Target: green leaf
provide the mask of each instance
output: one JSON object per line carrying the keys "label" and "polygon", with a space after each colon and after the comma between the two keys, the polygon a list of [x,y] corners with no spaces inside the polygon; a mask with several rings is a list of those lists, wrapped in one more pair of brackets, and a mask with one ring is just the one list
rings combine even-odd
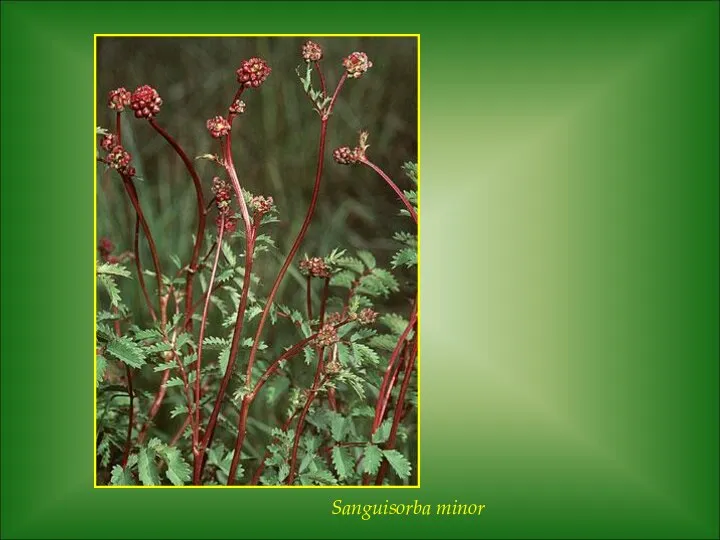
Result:
{"label": "green leaf", "polygon": [[97,355],[96,358],[97,369],[96,372],[96,380],[98,385],[103,379],[107,366],[107,361],[105,357],[101,355]]}
{"label": "green leaf", "polygon": [[166,472],[166,476],[174,485],[179,486],[183,485],[191,479],[191,468],[185,461],[177,448],[173,447],[164,447],[161,454],[166,462],[168,467]]}
{"label": "green leaf", "polygon": [[334,411],[327,411],[330,418],[331,430],[332,437],[334,441],[339,442],[343,440],[347,432],[348,427],[348,423],[346,418],[341,414]]}
{"label": "green leaf", "polygon": [[314,472],[308,473],[305,476],[310,480],[318,484],[323,485],[336,485],[337,481],[330,471],[326,470],[319,470]]}
{"label": "green leaf", "polygon": [[412,468],[410,463],[401,453],[396,450],[383,450],[383,454],[388,461],[390,465],[398,476],[403,479],[407,479],[409,476]]}
{"label": "green leaf", "polygon": [[349,347],[345,344],[340,342],[336,344],[339,359],[342,366],[348,366],[351,364],[352,360]]}
{"label": "green leaf", "polygon": [[102,274],[119,276],[129,278],[132,276],[131,272],[121,265],[112,263],[103,263],[98,266],[97,271],[98,274]]}
{"label": "green leaf", "polygon": [[369,270],[373,270],[376,266],[376,260],[372,253],[365,250],[361,250],[356,252],[358,257],[362,261]]}
{"label": "green leaf", "polygon": [[110,485],[123,486],[136,485],[131,473],[129,466],[124,469],[119,465],[115,465],[112,470],[111,477]]}
{"label": "green leaf", "polygon": [[414,248],[406,247],[400,250],[396,253],[392,259],[391,264],[393,268],[397,268],[401,266],[405,266],[408,268],[410,268],[417,265],[417,252]]}
{"label": "green leaf", "polygon": [[362,468],[363,472],[371,475],[376,474],[383,459],[383,452],[377,445],[368,445],[365,449],[362,464]]}
{"label": "green leaf", "polygon": [[384,314],[379,317],[379,321],[385,326],[390,329],[391,332],[396,335],[399,336],[404,332],[408,324],[408,321],[402,317],[396,314]]}
{"label": "green leaf", "polygon": [[136,343],[130,339],[124,336],[120,336],[109,342],[106,348],[106,352],[117,359],[134,368],[139,368],[145,365],[145,356],[141,347]]}
{"label": "green leaf", "polygon": [[360,343],[353,342],[351,346],[352,347],[353,355],[357,363],[361,365],[366,362],[374,364],[379,364],[379,356],[374,350],[367,346]]}
{"label": "green leaf", "polygon": [[121,304],[121,300],[120,291],[114,279],[111,275],[105,274],[98,274],[98,279],[103,286],[107,291],[110,296],[111,305],[119,308]]}
{"label": "green leaf", "polygon": [[143,485],[150,486],[160,485],[160,480],[159,475],[155,461],[155,452],[146,448],[141,448],[138,455],[138,468],[139,478]]}
{"label": "green leaf", "polygon": [[[356,258],[350,257],[344,257],[337,259],[335,264],[340,267],[355,273],[360,274],[364,272],[365,268],[362,261]],[[358,252],[358,256],[360,255]]]}
{"label": "green leaf", "polygon": [[372,436],[372,442],[376,444],[380,444],[385,442],[388,438],[391,430],[392,424],[392,419],[386,419]]}
{"label": "green leaf", "polygon": [[218,357],[218,361],[220,366],[221,373],[224,375],[227,369],[229,361],[230,350],[230,346],[228,345],[221,351]]}
{"label": "green leaf", "polygon": [[203,341],[203,347],[207,350],[220,350],[226,347],[230,344],[229,340],[219,337],[206,337]]}
{"label": "green leaf", "polygon": [[354,461],[345,447],[334,446],[332,453],[332,461],[340,479],[342,480],[353,475]]}
{"label": "green leaf", "polygon": [[383,334],[374,336],[369,340],[369,344],[375,349],[385,350],[390,352],[394,351],[394,349],[397,343],[397,337],[389,334]]}

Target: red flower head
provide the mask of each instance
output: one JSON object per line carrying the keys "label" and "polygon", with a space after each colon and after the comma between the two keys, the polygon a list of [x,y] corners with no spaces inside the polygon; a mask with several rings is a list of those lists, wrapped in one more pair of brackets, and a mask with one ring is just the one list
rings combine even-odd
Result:
{"label": "red flower head", "polygon": [[225,181],[222,180],[218,177],[213,177],[213,183],[212,190],[215,196],[216,204],[219,211],[224,212],[228,210],[231,200],[231,194],[230,189]]}
{"label": "red flower head", "polygon": [[113,148],[118,145],[118,140],[116,134],[106,134],[102,139],[100,145],[102,149],[109,152]]}
{"label": "red flower head", "polygon": [[315,344],[318,346],[329,346],[339,341],[339,337],[337,331],[335,327],[329,324],[325,324],[319,331],[315,339]]}
{"label": "red flower head", "polygon": [[238,82],[246,88],[259,87],[266,79],[272,70],[263,59],[254,57],[242,62],[240,67],[236,72]]}
{"label": "red flower head", "polygon": [[220,138],[225,136],[229,133],[231,129],[231,125],[224,117],[220,116],[215,116],[207,121],[206,126],[210,133],[213,138]]}
{"label": "red flower head", "polygon": [[111,110],[115,110],[120,112],[130,105],[131,99],[131,93],[123,87],[121,87],[116,89],[109,92],[108,97],[108,106]]}
{"label": "red flower head", "polygon": [[330,271],[323,259],[318,257],[314,257],[309,259],[307,258],[303,260],[299,263],[299,268],[302,274],[307,276],[325,278],[330,277]]}
{"label": "red flower head", "polygon": [[358,313],[357,317],[357,321],[362,325],[368,325],[374,323],[378,315],[378,313],[369,308],[364,308]]}
{"label": "red flower head", "polygon": [[319,44],[309,40],[302,46],[302,55],[305,61],[309,63],[312,62],[316,62],[322,59],[323,55],[323,51]]}
{"label": "red flower head", "polygon": [[229,108],[229,112],[236,115],[244,113],[245,109],[246,106],[244,101],[238,99],[233,102],[233,103]]}
{"label": "red flower head", "polygon": [[110,241],[107,237],[103,237],[99,239],[97,248],[101,256],[105,258],[111,254],[115,250],[115,246],[112,241]]}
{"label": "red flower head", "polygon": [[351,149],[345,145],[344,147],[340,147],[333,150],[333,158],[338,164],[349,165],[357,163],[358,157],[356,150]]}
{"label": "red flower head", "polygon": [[[223,234],[231,233],[235,232],[236,228],[236,220],[227,214],[225,214],[225,217]],[[222,215],[218,215],[216,219],[216,225],[218,229],[218,232],[220,232],[220,227],[222,220]]]}
{"label": "red flower head", "polygon": [[273,208],[274,202],[272,197],[266,198],[262,196],[254,196],[251,200],[250,204],[254,211],[261,215],[263,215],[267,213]]}
{"label": "red flower head", "polygon": [[148,85],[144,85],[137,88],[132,94],[130,101],[130,105],[134,112],[136,118],[149,118],[157,115],[163,102],[158,93],[155,89]]}
{"label": "red flower head", "polygon": [[343,60],[343,64],[347,72],[347,75],[352,78],[359,78],[373,65],[364,52],[353,52]]}
{"label": "red flower head", "polygon": [[121,146],[117,145],[109,152],[106,158],[107,165],[124,173],[131,160],[130,154]]}

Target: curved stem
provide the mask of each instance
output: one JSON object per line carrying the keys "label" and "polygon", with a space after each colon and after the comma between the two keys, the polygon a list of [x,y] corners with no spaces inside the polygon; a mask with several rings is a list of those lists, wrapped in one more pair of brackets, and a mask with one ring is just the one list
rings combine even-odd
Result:
{"label": "curved stem", "polygon": [[[413,343],[413,348],[406,366],[402,384],[398,396],[390,434],[385,446],[387,450],[392,449],[395,444],[399,424],[404,412],[404,407],[405,397],[416,359],[417,353],[417,339]],[[387,460],[384,458],[377,475],[375,484],[379,486],[383,485],[383,480],[388,468]]]}
{"label": "curved stem", "polygon": [[[230,469],[230,473],[228,477],[229,482],[234,482],[236,472],[244,440],[246,429],[247,413],[251,404],[267,381],[278,368],[280,363],[296,355],[309,343],[319,335],[315,333],[295,344],[279,357],[267,368],[250,393],[245,396],[242,403],[238,424],[238,435],[236,439],[233,458]],[[346,320],[334,326],[336,329],[350,322]]]}
{"label": "curved stem", "polygon": [[221,213],[217,242],[217,246],[208,287],[208,292],[205,299],[198,340],[196,369],[195,392],[195,424],[193,437],[194,453],[200,451],[197,447],[199,432],[200,420],[201,382],[201,371],[203,347],[203,343],[212,289],[215,278],[222,246],[223,237],[225,222],[225,214]]}
{"label": "curved stem", "polygon": [[192,325],[192,315],[193,281],[194,276],[197,271],[197,266],[201,245],[203,241],[207,212],[203,195],[201,182],[192,162],[184,151],[180,146],[169,134],[166,130],[159,126],[155,118],[151,117],[149,123],[159,134],[163,136],[181,158],[192,178],[196,193],[197,203],[197,210],[198,220],[195,240],[191,260],[188,266],[187,272],[185,294],[185,303],[186,307],[184,316],[185,322],[184,327],[189,329]]}
{"label": "curved stem", "polygon": [[163,301],[163,294],[162,271],[156,246],[151,232],[139,203],[137,192],[131,178],[125,175],[122,175],[124,185],[134,207],[136,214],[139,219],[147,240],[149,246],[158,284],[158,297],[159,307],[162,311]]}
{"label": "curved stem", "polygon": [[318,363],[313,384],[304,407],[301,413],[296,427],[292,450],[290,464],[290,469],[287,480],[287,485],[293,485],[295,478],[295,473],[299,443],[304,427],[304,421],[311,405],[317,394],[319,389],[327,378],[327,376],[321,380],[321,375],[324,368],[323,358],[324,354],[324,348],[321,348],[318,356]]}
{"label": "curved stem", "polygon": [[[250,244],[246,251],[246,263],[241,296],[233,334],[227,367],[219,388],[214,405],[195,463],[194,478],[196,482],[199,482],[202,473],[204,456],[207,449],[211,444],[212,439],[222,403],[233,372],[237,356],[247,302],[247,298],[251,280],[254,243],[250,239]],[[249,379],[245,381],[249,385]]]}
{"label": "curved stem", "polygon": [[159,411],[167,391],[166,384],[170,375],[170,369],[164,371],[162,377],[161,382],[150,409],[147,419],[138,436],[138,445],[142,445],[144,441],[152,421]]}
{"label": "curved stem", "polygon": [[398,340],[389,361],[379,392],[378,402],[376,406],[376,411],[371,433],[371,436],[377,430],[382,422],[389,397],[392,389],[389,385],[393,372],[393,367],[409,333],[412,329],[417,319],[417,308],[415,306],[408,324]]}
{"label": "curved stem", "polygon": [[347,72],[345,72],[340,79],[331,99],[331,101],[327,108],[325,113],[322,117],[323,121],[327,121],[334,108],[334,106],[340,91],[344,84],[347,79]]}
{"label": "curved stem", "polygon": [[140,258],[139,244],[140,216],[136,214],[136,218],[134,238],[134,244],[133,244],[135,264],[139,282],[143,296],[145,300],[153,322],[157,322],[157,316],[151,302],[142,269]]}
{"label": "curved stem", "polygon": [[362,157],[359,162],[369,167],[373,170],[392,188],[402,201],[416,224],[418,221],[417,213],[403,192],[398,187],[378,166],[371,162],[366,157]]}
{"label": "curved stem", "polygon": [[310,204],[301,228],[274,282],[260,319],[249,356],[247,372],[249,381],[249,376],[252,372],[252,368],[259,345],[263,329],[267,318],[280,284],[297,252],[310,224],[318,199],[323,169],[325,143],[327,131],[327,119],[321,120],[321,129],[315,182]]}
{"label": "curved stem", "polygon": [[322,95],[326,97],[327,93],[325,78],[322,72],[321,66],[319,61],[315,61],[314,64],[320,78]]}

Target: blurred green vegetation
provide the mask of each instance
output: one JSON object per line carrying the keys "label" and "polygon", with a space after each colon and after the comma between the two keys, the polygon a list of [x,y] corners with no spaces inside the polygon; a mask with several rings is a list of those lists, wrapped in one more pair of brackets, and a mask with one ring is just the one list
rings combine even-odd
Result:
{"label": "blurred green vegetation", "polygon": [[[114,132],[115,114],[107,108],[107,92],[122,85],[131,91],[145,83],[156,88],[165,102],[156,120],[178,140],[191,158],[207,153],[220,154],[219,142],[210,137],[205,126],[207,118],[226,113],[237,87],[235,72],[241,61],[256,55],[265,59],[273,71],[261,88],[245,91],[246,112],[233,122],[233,153],[241,184],[252,193],[274,197],[281,222],[269,225],[264,231],[274,236],[278,252],[260,255],[254,271],[260,278],[261,296],[267,292],[298,231],[307,210],[314,181],[320,122],[298,80],[296,68],[306,69],[300,54],[303,38],[97,38],[97,124]],[[400,168],[405,161],[417,161],[417,43],[415,38],[312,38],[324,48],[322,67],[331,92],[343,72],[341,58],[354,51],[366,51],[374,66],[360,79],[346,81],[329,124],[323,181],[318,206],[306,238],[275,300],[300,309],[304,304],[305,285],[296,267],[303,254],[325,257],[334,247],[372,250],[381,266],[389,267],[389,261],[399,246],[391,237],[395,231],[413,231],[408,218],[398,215],[402,204],[381,179],[365,167],[338,166],[331,158],[332,149],[341,145],[356,146],[359,130],[370,131],[368,156],[405,189],[413,189]],[[176,253],[185,264],[190,256],[196,223],[196,201],[192,181],[175,151],[143,120],[137,120],[127,111],[122,118],[123,142],[132,155],[139,178],[137,190],[167,274],[177,269],[168,255]],[[132,251],[135,216],[118,176],[100,168],[98,175],[98,237],[109,237],[120,251]],[[402,289],[375,309],[396,312],[408,317],[416,285],[415,271],[400,268],[394,271]],[[122,291],[139,324],[150,324],[138,286]],[[211,199],[210,187],[213,176],[225,176],[216,164],[197,159],[196,166],[205,187],[206,199]],[[206,335],[225,335],[216,314],[210,320]],[[157,375],[149,374],[150,378],[137,384],[146,391],[155,391]],[[292,343],[275,343],[269,324],[264,337],[277,350]],[[141,252],[145,269],[151,267],[148,250]],[[213,232],[215,212],[211,210],[207,229]],[[242,253],[241,241],[236,240],[235,250]],[[320,87],[315,73],[314,86]]]}

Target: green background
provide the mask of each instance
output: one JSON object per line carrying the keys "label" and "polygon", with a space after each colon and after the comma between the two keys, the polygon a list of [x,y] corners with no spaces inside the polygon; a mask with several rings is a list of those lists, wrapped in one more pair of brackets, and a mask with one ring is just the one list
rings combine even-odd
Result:
{"label": "green background", "polygon": [[[254,537],[718,538],[718,518],[718,4],[714,2],[608,3],[265,3],[2,3],[2,536],[7,538]],[[421,488],[417,490],[250,489],[122,490],[92,489],[92,358],[93,166],[91,162],[93,32],[283,33],[421,32],[422,150],[421,217]],[[333,499],[349,502],[468,502],[488,505],[481,517],[341,518],[330,514]]]}

